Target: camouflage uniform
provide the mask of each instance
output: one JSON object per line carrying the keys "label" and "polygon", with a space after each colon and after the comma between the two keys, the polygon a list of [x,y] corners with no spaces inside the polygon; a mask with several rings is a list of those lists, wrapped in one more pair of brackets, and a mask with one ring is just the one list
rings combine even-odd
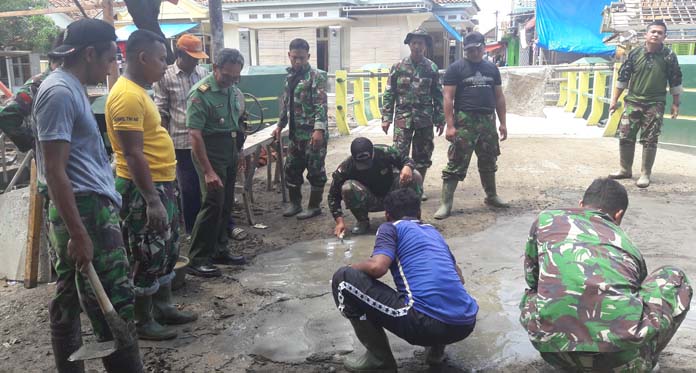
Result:
{"label": "camouflage uniform", "polygon": [[685,317],[692,295],[692,289],[686,276],[681,270],[668,266],[660,268],[648,276],[645,262],[640,252],[608,215],[594,210],[578,208],[565,210],[548,210],[542,212],[532,226],[525,253],[525,276],[529,287],[522,299],[520,321],[528,332],[531,341],[547,362],[562,368],[588,370],[597,369],[619,371],[649,370],[657,363],[658,355],[667,344]]}
{"label": "camouflage uniform", "polygon": [[34,137],[29,125],[23,125],[25,120],[30,118],[34,98],[42,81],[52,72],[48,70],[43,73],[35,76],[25,82],[25,83],[13,97],[5,106],[0,108],[0,131],[4,132],[22,152],[26,152],[32,148],[34,144]]}
{"label": "camouflage uniform", "polygon": [[[288,123],[290,127],[288,148],[285,166],[286,182],[289,187],[298,187],[303,184],[302,175],[307,168],[307,179],[312,186],[323,188],[327,180],[325,168],[325,161],[328,139],[327,100],[326,90],[327,84],[327,77],[325,72],[312,68],[308,63],[299,74],[301,75],[293,91],[289,92],[294,75],[292,68],[287,69],[288,74],[285,85],[280,117],[278,126],[283,129]],[[322,145],[318,150],[309,144],[314,130],[324,130],[324,140]]]}
{"label": "camouflage uniform", "polygon": [[167,213],[168,225],[166,231],[161,234],[151,232],[147,227],[146,202],[133,181],[120,177],[116,177],[116,189],[122,196],[123,201],[120,215],[122,222],[124,239],[128,244],[128,252],[130,261],[136,269],[133,280],[137,296],[151,295],[157,292],[160,284],[169,284],[174,276],[173,270],[179,255],[178,239],[179,235],[179,218],[178,201],[179,195],[176,181],[166,182],[155,182],[154,186]]}
{"label": "camouflage uniform", "polygon": [[464,181],[472,155],[476,151],[479,173],[493,173],[497,171],[497,158],[500,154],[499,139],[495,121],[495,115],[471,112],[457,111],[455,115],[455,124],[456,132],[454,141],[450,143],[448,151],[448,162],[443,171],[443,179],[455,178],[460,181]]}
{"label": "camouflage uniform", "polygon": [[431,157],[434,148],[433,139],[434,135],[433,126],[440,127],[444,125],[443,98],[437,65],[426,57],[419,63],[414,62],[408,57],[395,64],[391,68],[387,87],[383,97],[382,122],[392,122],[392,115],[394,126],[394,145],[402,155],[408,155],[413,141],[412,157],[415,162],[417,170],[426,169],[432,165]]}
{"label": "camouflage uniform", "polygon": [[[383,200],[390,191],[399,188],[399,172],[405,165],[415,169],[414,161],[401,153],[394,147],[383,145],[374,145],[374,152],[373,165],[369,170],[359,171],[355,168],[353,158],[349,157],[340,164],[332,176],[332,181],[328,196],[328,202],[330,210],[334,219],[343,216],[341,201],[345,202],[346,208],[350,209],[354,216],[359,219],[366,219],[369,212],[384,211]],[[414,170],[412,181],[407,187],[414,189],[420,196],[422,192],[422,179],[418,172]]]}
{"label": "camouflage uniform", "polygon": [[[75,198],[76,207],[93,244],[93,265],[98,276],[115,309],[124,320],[131,321],[134,317],[134,290],[129,278],[129,264],[119,225],[118,207],[107,197],[94,194],[77,194]],[[80,304],[87,314],[95,334],[99,340],[111,340],[112,336],[89,282],[85,276],[81,274],[68,254],[68,244],[70,237],[66,226],[52,200],[47,209],[47,220],[50,244],[50,253],[58,279],[56,283],[56,294],[49,306],[52,324],[63,325],[70,324],[79,319]]]}

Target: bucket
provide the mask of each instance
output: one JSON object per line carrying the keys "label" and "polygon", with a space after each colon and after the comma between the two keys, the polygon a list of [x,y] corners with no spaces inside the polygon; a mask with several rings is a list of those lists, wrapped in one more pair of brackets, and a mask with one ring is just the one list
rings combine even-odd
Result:
{"label": "bucket", "polygon": [[175,265],[174,269],[175,277],[172,281],[172,289],[175,290],[182,288],[185,284],[186,269],[190,262],[189,258],[184,256],[179,256]]}

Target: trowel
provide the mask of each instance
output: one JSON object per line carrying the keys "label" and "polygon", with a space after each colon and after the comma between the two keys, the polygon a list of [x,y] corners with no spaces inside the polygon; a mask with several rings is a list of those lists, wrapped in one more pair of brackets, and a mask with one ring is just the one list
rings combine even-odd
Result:
{"label": "trowel", "polygon": [[130,333],[127,325],[123,319],[118,315],[106,294],[91,262],[87,266],[87,276],[91,286],[96,294],[97,301],[114,338],[112,341],[100,342],[82,346],[68,358],[69,361],[88,360],[102,358],[110,355],[119,349],[131,346],[134,342],[132,334]]}

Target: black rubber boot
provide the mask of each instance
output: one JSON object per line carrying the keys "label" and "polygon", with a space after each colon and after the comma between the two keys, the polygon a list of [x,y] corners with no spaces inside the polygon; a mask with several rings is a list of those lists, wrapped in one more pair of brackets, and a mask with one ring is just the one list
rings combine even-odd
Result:
{"label": "black rubber boot", "polygon": [[159,291],[152,296],[153,308],[153,315],[156,321],[161,324],[172,325],[178,325],[196,321],[198,316],[195,313],[183,311],[179,311],[172,303],[172,294],[171,283],[164,285],[160,285]]}
{"label": "black rubber boot", "polygon": [[153,319],[153,311],[152,296],[136,296],[135,305],[135,312],[136,328],[137,334],[139,339],[157,341],[173,339],[177,337],[177,333],[176,330],[163,326]]}
{"label": "black rubber boot", "polygon": [[288,187],[288,192],[290,204],[283,213],[283,217],[291,217],[298,214],[303,210],[301,205],[302,199],[301,191],[300,187]]}
{"label": "black rubber boot", "polygon": [[319,216],[322,212],[320,205],[323,195],[324,187],[316,187],[312,186],[307,209],[303,211],[297,215],[297,219],[302,220],[308,219],[317,216]]}
{"label": "black rubber boot", "polygon": [[421,174],[423,187],[422,186],[423,191],[421,197],[421,201],[426,201],[428,198],[425,193],[425,177],[427,172],[427,168],[418,168],[417,171]]}
{"label": "black rubber boot", "polygon": [[102,362],[106,371],[110,373],[143,373],[144,371],[142,359],[140,355],[137,338],[133,338],[134,344],[132,345],[118,350],[112,354],[102,359]]}
{"label": "black rubber boot", "polygon": [[444,219],[450,216],[453,205],[453,197],[459,180],[451,178],[449,179],[443,179],[443,183],[441,195],[441,202],[439,208],[434,215],[434,218],[440,220]]}
{"label": "black rubber boot", "polygon": [[486,205],[498,208],[507,208],[511,206],[508,203],[502,200],[497,194],[496,189],[496,185],[495,172],[488,172],[482,173],[480,172],[481,183],[486,194],[484,201]]}
{"label": "black rubber boot", "polygon": [[397,365],[392,353],[387,336],[383,328],[377,326],[368,320],[357,320],[351,319],[350,321],[359,340],[365,347],[367,351],[363,355],[356,358],[344,361],[344,367],[351,372],[397,372]]}
{"label": "black rubber boot", "polygon": [[354,235],[359,235],[366,234],[369,230],[370,226],[369,221],[368,212],[363,210],[351,209],[352,214],[354,215],[357,221],[356,226],[352,228],[351,233]]}
{"label": "black rubber boot", "polygon": [[51,325],[51,340],[56,367],[59,373],[85,373],[84,363],[81,361],[72,362],[68,361],[69,356],[74,352],[79,349],[82,344],[80,325],[80,319],[76,318],[71,325],[66,326],[62,326]]}
{"label": "black rubber boot", "polygon": [[632,165],[634,160],[635,146],[635,142],[620,140],[620,171],[607,175],[610,179],[627,179],[632,177]]}
{"label": "black rubber boot", "polygon": [[445,345],[433,345],[435,346],[426,347],[425,352],[425,360],[428,365],[435,366],[440,365],[444,362],[445,358]]}
{"label": "black rubber boot", "polygon": [[651,171],[655,161],[657,148],[655,147],[649,147],[643,146],[642,159],[641,176],[635,184],[640,188],[647,188],[650,184]]}

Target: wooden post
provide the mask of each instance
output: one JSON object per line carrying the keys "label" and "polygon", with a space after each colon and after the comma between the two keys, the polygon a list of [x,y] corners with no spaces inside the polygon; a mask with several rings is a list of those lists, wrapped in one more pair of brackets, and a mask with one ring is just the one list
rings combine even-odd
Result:
{"label": "wooden post", "polygon": [[32,160],[30,175],[30,199],[28,219],[27,239],[26,250],[24,278],[24,286],[29,289],[37,286],[38,272],[41,230],[43,219],[43,199],[41,195],[38,191],[37,180],[37,169],[36,162]]}
{"label": "wooden post", "polygon": [[212,50],[210,55],[215,63],[214,57],[220,50],[224,48],[223,18],[222,11],[221,0],[208,0],[211,34],[212,38],[211,47]]}
{"label": "wooden post", "polygon": [[[103,12],[102,19],[106,22],[114,26],[114,19],[113,0],[102,0]],[[117,62],[113,62],[111,65],[107,79],[107,83],[109,91],[113,86],[117,80],[119,76],[118,66]]]}

